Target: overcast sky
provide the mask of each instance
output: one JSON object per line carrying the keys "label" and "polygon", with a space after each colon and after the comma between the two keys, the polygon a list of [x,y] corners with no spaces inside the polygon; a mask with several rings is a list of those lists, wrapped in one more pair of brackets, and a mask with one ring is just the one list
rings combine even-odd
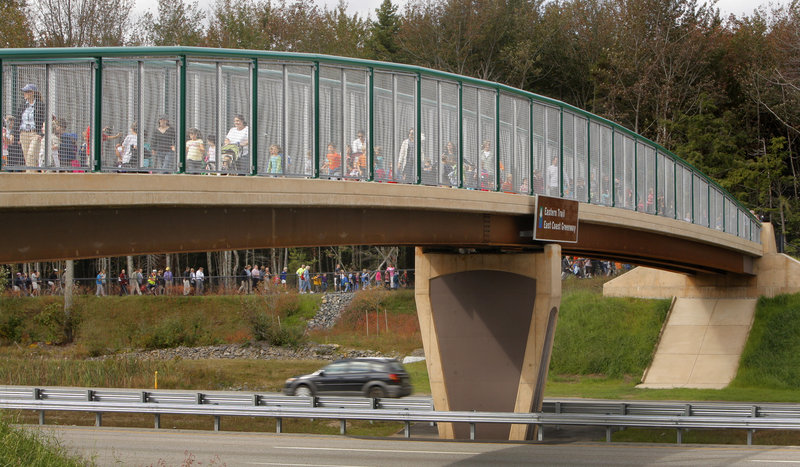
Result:
{"label": "overcast sky", "polygon": [[[716,5],[721,11],[723,16],[728,16],[728,14],[734,14],[738,16],[751,13],[758,5],[766,5],[771,2],[768,0],[719,0]],[[351,0],[347,2],[350,12],[357,12],[364,18],[369,14],[374,20],[375,16],[375,10],[381,2],[381,0]],[[136,0],[135,14],[141,14],[148,10],[157,13],[158,0]],[[337,4],[339,0],[314,0],[318,5],[327,7],[332,10]],[[198,3],[202,10],[207,10],[212,1],[210,0],[198,0]],[[773,0],[771,4],[785,5],[790,2],[787,0]],[[402,7],[406,2],[406,0],[395,0],[394,2],[402,11]]]}

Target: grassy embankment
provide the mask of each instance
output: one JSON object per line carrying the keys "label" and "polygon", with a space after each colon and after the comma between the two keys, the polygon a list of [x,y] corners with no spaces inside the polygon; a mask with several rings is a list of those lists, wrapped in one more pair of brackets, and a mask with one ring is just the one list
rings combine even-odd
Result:
{"label": "grassy embankment", "polygon": [[73,467],[83,467],[89,465],[94,465],[92,461],[75,456],[70,453],[53,439],[39,431],[27,430],[12,427],[7,421],[0,419],[0,465],[4,466]]}
{"label": "grassy embankment", "polygon": [[[40,345],[44,341],[58,342],[58,302],[52,299],[28,300],[3,300],[0,304],[0,336],[5,344],[0,350],[0,384],[68,385],[94,387],[152,387],[154,371],[159,373],[159,388],[190,389],[242,389],[264,391],[278,390],[286,377],[319,368],[319,361],[186,360],[148,361],[127,358],[89,361],[86,357],[131,349],[224,343],[247,343],[258,333],[276,337],[274,330],[263,333],[263,325],[280,321],[282,329],[300,325],[314,313],[319,297],[288,294],[280,299],[256,297],[137,297],[79,298],[74,344],[62,346]],[[796,402],[800,378],[800,366],[795,364],[800,354],[800,295],[760,301],[754,327],[744,354],[737,379],[724,390],[643,390],[634,388],[650,361],[669,301],[605,298],[600,295],[602,280],[569,280],[565,283],[546,396],[673,400],[704,400]],[[305,339],[355,348],[367,348],[403,354],[421,346],[411,291],[362,293],[334,330],[312,333]],[[408,365],[418,393],[429,392],[424,362]],[[614,435],[623,439],[676,439],[666,431],[642,434],[633,429]],[[297,426],[301,428],[336,432],[336,426]],[[231,429],[240,422],[249,426],[246,420],[225,423]],[[291,340],[299,337],[291,333],[277,337]],[[370,332],[367,336],[365,314],[369,314]],[[263,311],[260,319],[254,316],[254,309]],[[211,422],[203,421],[198,424],[205,429]],[[374,425],[364,429],[374,433]],[[377,322],[380,334],[374,333]]]}

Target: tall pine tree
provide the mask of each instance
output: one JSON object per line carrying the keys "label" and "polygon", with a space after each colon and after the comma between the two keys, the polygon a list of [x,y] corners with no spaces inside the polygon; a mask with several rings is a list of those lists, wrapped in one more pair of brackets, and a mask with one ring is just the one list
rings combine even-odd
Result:
{"label": "tall pine tree", "polygon": [[383,0],[379,8],[376,9],[377,21],[372,22],[370,29],[370,36],[366,44],[367,53],[370,58],[378,60],[396,62],[401,61],[399,48],[395,41],[396,35],[399,29],[399,19],[396,13],[398,8],[389,0]]}

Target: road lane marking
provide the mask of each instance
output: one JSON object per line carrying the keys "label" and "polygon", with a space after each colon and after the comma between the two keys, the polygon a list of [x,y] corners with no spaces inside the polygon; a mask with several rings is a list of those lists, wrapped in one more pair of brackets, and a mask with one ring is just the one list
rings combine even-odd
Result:
{"label": "road lane marking", "polygon": [[430,451],[408,450],[378,449],[352,448],[313,447],[274,446],[275,449],[304,450],[344,451],[351,452],[370,452],[393,453],[404,453],[427,454],[463,455],[479,455],[485,453],[477,452],[465,452],[443,451]]}
{"label": "road lane marking", "polygon": [[759,463],[785,463],[796,464],[800,464],[800,460],[797,461],[793,460],[763,460],[753,459],[755,460],[750,460],[750,462]]}
{"label": "road lane marking", "polygon": [[367,467],[365,466],[346,465],[330,464],[301,464],[295,463],[291,464],[280,462],[282,463],[258,462],[245,462],[245,464],[250,465],[262,465],[277,466],[300,467]]}

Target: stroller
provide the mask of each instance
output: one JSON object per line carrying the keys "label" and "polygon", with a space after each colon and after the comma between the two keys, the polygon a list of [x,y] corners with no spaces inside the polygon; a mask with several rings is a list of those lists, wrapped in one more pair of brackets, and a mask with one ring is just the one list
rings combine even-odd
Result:
{"label": "stroller", "polygon": [[236,144],[227,144],[221,147],[221,169],[224,171],[234,171],[236,168],[236,163],[240,155],[241,151],[240,145]]}

